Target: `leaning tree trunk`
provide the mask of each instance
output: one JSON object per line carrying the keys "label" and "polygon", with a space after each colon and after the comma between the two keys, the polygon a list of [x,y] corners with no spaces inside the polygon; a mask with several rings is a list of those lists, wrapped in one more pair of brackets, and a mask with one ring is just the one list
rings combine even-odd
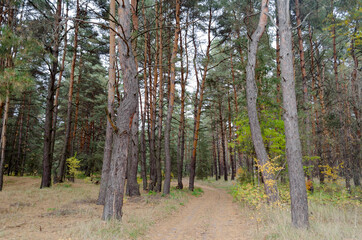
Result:
{"label": "leaning tree trunk", "polygon": [[109,55],[110,53],[109,62],[109,73],[108,86],[107,109],[107,118],[106,135],[104,151],[103,159],[101,180],[100,189],[97,202],[98,205],[104,205],[108,180],[109,179],[110,165],[112,153],[113,132],[112,123],[111,121],[114,117],[114,111],[115,89],[116,74],[115,67],[116,60],[115,43],[115,31],[116,23],[115,25],[116,9],[116,5],[115,0],[110,0],[110,15],[109,19],[110,31],[110,44]]}
{"label": "leaning tree trunk", "polygon": [[[251,131],[252,139],[257,157],[260,165],[264,166],[268,166],[269,161],[267,153],[264,145],[257,113],[257,88],[255,80],[255,75],[256,55],[259,41],[265,29],[267,22],[268,4],[269,0],[262,0],[261,13],[258,26],[254,33],[252,35],[251,40],[249,46],[248,55],[248,59],[246,71],[246,81],[247,103],[249,122]],[[265,190],[268,197],[268,202],[275,202],[279,200],[277,188],[275,182],[275,177],[273,173],[266,167],[265,171],[262,172],[264,183]]]}
{"label": "leaning tree trunk", "polygon": [[[77,57],[78,35],[79,26],[79,22],[76,20],[75,24],[75,28],[73,52],[73,56],[72,60],[70,77],[69,88],[68,97],[67,116],[65,124],[66,124],[64,143],[61,159],[59,167],[59,175],[57,180],[62,183],[65,179],[66,161],[69,153],[69,148],[71,133],[70,135],[71,130],[72,116],[72,110],[73,88],[74,84],[75,66]],[[79,18],[80,11],[79,4],[79,0],[77,0],[77,17],[75,18]]]}
{"label": "leaning tree trunk", "polygon": [[137,113],[138,92],[137,65],[131,47],[131,7],[129,1],[123,1],[123,4],[119,6],[118,13],[120,26],[118,28],[118,32],[123,37],[118,39],[120,63],[124,82],[124,96],[117,110],[116,128],[117,130],[114,135],[110,171],[102,219],[108,220],[112,218],[120,220],[122,216],[123,199],[125,186],[125,181],[127,166],[127,161],[129,153],[129,145],[132,140],[131,131],[133,119]]}
{"label": "leaning tree trunk", "polygon": [[309,226],[308,215],[308,206],[304,175],[302,163],[302,158],[301,145],[299,136],[298,121],[297,106],[295,90],[295,85],[293,59],[292,44],[292,36],[290,19],[289,4],[289,0],[278,0],[278,13],[280,33],[280,48],[281,70],[283,97],[284,118],[286,142],[286,155],[288,163],[289,181],[290,187],[292,223],[295,227],[302,228],[306,228]]}
{"label": "leaning tree trunk", "polygon": [[180,33],[180,0],[176,0],[176,26],[174,40],[173,49],[171,59],[171,64],[170,75],[171,73],[170,82],[170,89],[169,102],[166,122],[165,131],[165,176],[163,193],[166,194],[170,193],[171,169],[170,141],[171,122],[172,118],[174,104],[175,94],[175,61],[177,53],[178,47],[178,41]]}
{"label": "leaning tree trunk", "polygon": [[52,66],[50,72],[50,78],[48,84],[47,96],[46,101],[45,119],[44,128],[44,134],[43,157],[43,163],[42,161],[43,170],[41,184],[40,188],[49,187],[51,186],[51,177],[52,157],[53,153],[52,148],[52,135],[53,129],[52,125],[53,121],[54,95],[54,88],[58,66],[59,45],[60,45],[59,38],[60,40],[60,28],[62,0],[57,0],[57,8],[55,16],[54,31],[55,29],[54,40],[54,45],[52,49],[53,56],[52,57]]}

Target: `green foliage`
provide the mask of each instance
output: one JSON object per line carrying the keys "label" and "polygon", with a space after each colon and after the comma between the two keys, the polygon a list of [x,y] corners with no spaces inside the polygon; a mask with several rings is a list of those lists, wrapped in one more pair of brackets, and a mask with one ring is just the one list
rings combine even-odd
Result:
{"label": "green foliage", "polygon": [[[262,131],[262,136],[270,157],[274,157],[285,154],[285,142],[284,125],[284,121],[279,119],[276,112],[272,111],[263,110],[261,113],[260,124]],[[238,136],[238,144],[242,151],[248,153],[250,156],[254,152],[253,147],[248,116],[245,114],[241,114],[235,124],[239,127],[237,132]]]}

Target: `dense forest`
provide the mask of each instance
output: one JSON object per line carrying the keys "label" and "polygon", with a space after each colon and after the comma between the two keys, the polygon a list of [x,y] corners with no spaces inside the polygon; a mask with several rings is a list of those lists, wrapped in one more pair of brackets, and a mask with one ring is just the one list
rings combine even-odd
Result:
{"label": "dense forest", "polygon": [[306,229],[309,225],[307,195],[319,186],[337,183],[350,195],[360,190],[361,170],[361,82],[362,33],[360,27],[362,8],[360,0],[247,0],[174,0],[0,0],[0,103],[1,127],[0,191],[6,191],[6,176],[41,176],[40,189],[79,178],[89,178],[100,186],[97,204],[104,206],[102,219],[121,219],[124,196],[138,196],[143,191],[170,194],[172,180],[177,189],[195,190],[195,179],[213,178],[217,181],[235,180],[241,186],[245,183],[263,187],[266,202],[273,204],[283,200],[283,187],[288,186],[291,208],[292,222],[295,227]]}

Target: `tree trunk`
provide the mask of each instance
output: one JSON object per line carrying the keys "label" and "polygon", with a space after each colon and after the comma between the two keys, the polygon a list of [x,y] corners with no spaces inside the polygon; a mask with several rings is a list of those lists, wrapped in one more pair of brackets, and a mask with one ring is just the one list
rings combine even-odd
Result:
{"label": "tree trunk", "polygon": [[[150,179],[151,181],[149,186],[149,190],[154,191],[156,187],[157,181],[157,174],[158,170],[156,167],[155,139],[155,133],[156,111],[156,90],[158,79],[157,67],[158,63],[158,57],[157,59],[159,48],[158,31],[156,31],[156,47],[154,66],[155,66],[154,71],[154,78],[152,82],[152,77],[151,72],[152,74],[151,53],[151,37],[148,38],[149,44],[148,48],[149,54],[149,87],[150,91],[149,92],[150,96],[149,101],[150,109],[149,126],[150,124],[149,134],[149,138],[150,160]],[[156,19],[156,29],[158,28],[158,21],[159,21],[158,17]],[[156,17],[158,14],[158,8],[156,8]]]}
{"label": "tree trunk", "polygon": [[158,59],[158,63],[159,77],[158,75],[159,83],[159,97],[158,108],[159,106],[158,115],[158,130],[157,147],[156,166],[157,172],[157,176],[156,191],[161,193],[162,183],[161,158],[162,144],[162,132],[163,110],[163,93],[164,95],[163,86],[163,40],[162,36],[163,26],[162,0],[160,0],[158,6],[159,4],[159,33],[158,38],[159,46]]}
{"label": "tree trunk", "polygon": [[[63,74],[65,65],[65,62],[67,50],[68,37],[67,39],[68,33],[67,34],[68,28],[68,21],[66,20],[65,24],[65,28],[64,32],[65,32],[64,40],[64,44],[62,57],[62,61],[59,73],[58,80],[56,87],[56,90],[54,102],[54,106],[52,124],[52,128],[53,130],[51,136],[51,151],[53,154],[55,146],[56,128],[57,123],[58,107],[58,101],[60,92],[60,88]],[[57,176],[57,172],[56,172],[59,166],[60,162],[58,160],[58,165],[54,170],[54,182],[57,182],[58,178]],[[67,1],[66,14],[66,19],[68,16],[69,7],[68,9],[68,3]],[[51,155],[51,162],[53,162],[53,155]]]}
{"label": "tree trunk", "polygon": [[52,125],[53,121],[54,95],[54,88],[58,66],[58,61],[60,32],[61,10],[62,0],[57,0],[57,8],[55,16],[54,31],[55,31],[54,40],[54,45],[52,50],[53,56],[52,65],[50,73],[50,78],[48,84],[47,98],[46,105],[45,115],[44,134],[43,159],[42,163],[43,167],[42,179],[40,188],[51,187],[51,172],[53,151],[52,150],[52,134],[54,129]]}
{"label": "tree trunk", "polygon": [[227,152],[225,146],[225,138],[223,122],[222,111],[222,98],[223,97],[219,96],[219,121],[221,133],[221,137],[222,155],[223,157],[222,161],[224,172],[224,180],[227,181],[228,179],[228,170],[227,166],[226,157]]}
{"label": "tree trunk", "polygon": [[[75,23],[74,44],[73,48],[74,48],[73,56],[72,60],[70,77],[68,97],[67,116],[65,123],[65,133],[64,144],[59,167],[59,172],[58,181],[62,183],[65,179],[66,165],[66,160],[69,155],[69,149],[71,134],[70,135],[71,130],[72,116],[72,108],[73,90],[75,70],[75,68],[77,57],[78,37],[79,25],[79,21],[76,20]],[[80,0],[77,0],[77,12],[76,17],[78,20],[80,12],[79,1]]]}
{"label": "tree trunk", "polygon": [[[183,51],[182,34],[180,30],[180,44],[181,66],[181,100],[180,121],[178,137],[177,155],[178,183],[178,189],[183,189],[182,176],[183,178],[183,167],[185,148],[185,102],[186,84],[188,76],[188,61],[187,40],[187,30],[186,28],[185,35],[185,42],[186,64],[186,77],[183,62]],[[188,26],[188,15],[186,18],[186,23]]]}
{"label": "tree trunk", "polygon": [[82,78],[82,71],[83,65],[82,58],[82,54],[80,55],[79,66],[79,72],[77,84],[77,90],[75,102],[75,110],[74,125],[73,129],[70,153],[69,155],[72,156],[74,155],[74,151],[75,147],[77,134],[78,120],[79,111],[80,93],[80,85]]}
{"label": "tree trunk", "polygon": [[23,141],[22,143],[23,137],[23,123],[25,108],[25,97],[26,92],[24,90],[22,103],[20,115],[19,128],[18,146],[17,151],[17,155],[15,163],[15,173],[14,171],[15,176],[19,176],[18,175],[21,170],[21,163],[22,147]]}
{"label": "tree trunk", "polygon": [[26,159],[28,158],[26,158],[28,150],[28,142],[30,122],[30,110],[31,100],[31,96],[30,96],[27,104],[27,108],[26,125],[26,129],[24,142],[22,150],[22,154],[21,167],[20,176],[23,176],[25,171],[25,167]]}
{"label": "tree trunk", "polygon": [[131,132],[132,130],[132,138],[130,143],[129,146],[128,165],[127,174],[127,179],[126,194],[131,197],[134,196],[140,196],[139,185],[137,182],[138,159],[138,151],[139,153],[138,144],[138,119],[139,121],[138,113],[139,115],[138,109],[138,105],[137,108],[136,114],[133,119]]}
{"label": "tree trunk", "polygon": [[208,70],[208,66],[210,59],[211,37],[211,32],[212,14],[212,10],[210,7],[209,12],[208,34],[208,43],[206,51],[206,62],[204,68],[204,72],[202,76],[202,81],[200,91],[200,96],[198,102],[197,110],[195,118],[195,126],[193,138],[192,153],[190,165],[189,189],[191,191],[195,190],[194,189],[194,182],[196,170],[196,154],[198,139],[200,124],[201,113],[204,94],[205,83]]}
{"label": "tree trunk", "polygon": [[[247,104],[249,121],[254,148],[260,165],[265,166],[269,163],[268,156],[262,139],[261,130],[258,118],[257,109],[257,87],[255,81],[255,73],[256,55],[259,41],[265,29],[267,22],[268,4],[269,0],[262,0],[261,11],[258,27],[252,35],[251,40],[249,46],[248,55],[246,83],[247,93]],[[268,202],[275,202],[279,200],[276,184],[274,184],[275,178],[274,174],[267,168],[263,173],[264,183],[273,183],[271,184],[264,184],[265,190],[268,197]]]}
{"label": "tree trunk", "polygon": [[176,26],[172,54],[171,58],[170,81],[170,94],[168,108],[166,123],[165,130],[165,176],[163,194],[170,194],[171,170],[171,164],[170,145],[170,141],[171,124],[174,104],[175,94],[175,80],[176,76],[175,69],[175,61],[177,53],[178,47],[178,41],[180,33],[180,0],[176,0]]}
{"label": "tree trunk", "polygon": [[[310,137],[310,116],[308,104],[309,104],[309,98],[307,82],[307,75],[305,65],[304,48],[303,44],[303,40],[301,26],[301,21],[299,4],[299,0],[295,0],[296,15],[297,25],[299,26],[297,30],[298,36],[300,61],[302,77],[303,91],[303,109],[305,113],[305,123],[304,121],[305,128],[304,132],[305,136],[305,141],[306,149],[305,153],[307,157],[311,157],[312,155],[311,150]],[[312,165],[310,161],[308,161],[308,165]],[[308,173],[308,178],[310,179],[311,177]]]}
{"label": "tree trunk", "polygon": [[[229,137],[229,143],[231,144],[233,141],[232,131],[231,120],[231,100],[228,92],[228,119]],[[231,169],[231,180],[234,180],[235,178],[236,170],[235,172],[234,156],[232,152],[232,147],[230,146],[228,146],[230,159]]]}
{"label": "tree trunk", "polygon": [[291,206],[292,224],[298,228],[306,228],[309,226],[308,215],[308,206],[304,175],[302,163],[301,143],[299,138],[298,121],[297,107],[295,91],[295,85],[293,59],[292,44],[292,38],[289,5],[289,0],[278,0],[278,13],[280,34],[281,42],[280,46],[281,70],[283,97],[284,116],[286,143],[286,155],[288,163],[288,167],[290,186]]}
{"label": "tree trunk", "polygon": [[116,5],[115,0],[110,0],[110,16],[109,18],[110,32],[109,67],[108,91],[107,102],[107,121],[105,142],[103,159],[101,179],[100,189],[97,202],[98,205],[104,205],[109,177],[112,152],[113,133],[112,122],[115,116],[114,111],[115,89],[116,73],[115,69],[116,59],[116,54],[115,49],[116,45],[115,40],[115,32],[116,26],[115,22],[116,12]]}
{"label": "tree trunk", "polygon": [[216,141],[215,136],[215,130],[214,132],[215,127],[213,127],[212,132],[212,143],[213,155],[214,169],[215,179],[218,180],[218,176],[217,161],[218,161],[217,158],[217,154],[216,150],[217,152],[215,141]]}
{"label": "tree trunk", "polygon": [[131,135],[131,130],[133,119],[137,113],[138,91],[137,67],[131,46],[131,12],[130,14],[131,7],[129,1],[124,1],[122,5],[119,6],[118,11],[119,21],[122,27],[118,26],[118,31],[123,37],[122,39],[118,39],[120,61],[124,83],[124,96],[117,110],[118,111],[116,122],[117,131],[114,135],[110,173],[107,189],[105,202],[102,219],[107,220],[112,218],[120,220],[122,217],[123,200],[127,165],[127,161],[129,153],[129,145],[132,140]]}
{"label": "tree trunk", "polygon": [[3,187],[3,181],[4,183],[3,176],[4,171],[3,171],[5,159],[6,138],[6,133],[8,118],[9,109],[10,101],[10,92],[8,88],[6,90],[6,96],[4,113],[2,121],[1,141],[1,149],[0,168],[0,191],[2,191]]}
{"label": "tree trunk", "polygon": [[[145,34],[144,47],[144,61],[143,70],[144,86],[145,90],[144,97],[144,108],[143,112],[141,111],[142,128],[141,133],[141,174],[143,182],[143,190],[147,190],[148,186],[147,181],[147,175],[146,154],[146,150],[147,152],[146,145],[145,128],[148,109],[148,91],[147,74],[148,54],[147,56],[148,50],[148,34]],[[144,20],[144,26],[147,26],[147,21],[145,15],[145,9],[143,6],[142,11],[142,12]],[[140,98],[140,102],[141,104],[141,100]],[[142,111],[142,107],[141,105],[141,109]]]}

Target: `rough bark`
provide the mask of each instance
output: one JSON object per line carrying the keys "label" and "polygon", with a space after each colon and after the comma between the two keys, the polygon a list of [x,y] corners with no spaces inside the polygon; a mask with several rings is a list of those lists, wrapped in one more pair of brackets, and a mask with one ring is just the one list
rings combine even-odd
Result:
{"label": "rough bark", "polygon": [[[267,22],[268,4],[269,0],[262,0],[261,12],[258,25],[251,37],[248,49],[248,59],[246,71],[247,74],[246,81],[247,105],[249,121],[251,131],[252,139],[257,158],[259,160],[259,164],[265,166],[269,161],[268,156],[262,139],[261,130],[258,118],[257,107],[257,88],[255,80],[255,75],[256,55],[259,41],[265,29]],[[268,202],[276,202],[279,198],[277,188],[275,184],[264,184],[265,190],[268,197]],[[273,183],[275,179],[274,175],[267,169],[262,173],[263,175],[264,183]]]}
{"label": "rough bark", "polygon": [[139,152],[138,145],[138,121],[139,119],[138,114],[139,114],[138,110],[138,106],[137,105],[137,110],[132,123],[132,138],[129,145],[129,154],[128,160],[127,179],[126,194],[131,197],[134,196],[140,196],[139,185],[137,181],[138,159]]}
{"label": "rough bark", "polygon": [[170,144],[171,138],[170,140],[171,124],[174,105],[175,93],[175,80],[176,76],[175,67],[175,62],[178,49],[178,42],[180,34],[180,0],[176,0],[176,27],[174,37],[174,42],[172,52],[171,60],[170,79],[170,91],[168,108],[167,115],[165,130],[165,176],[163,192],[165,194],[170,194],[171,170],[171,161],[170,148]]}
{"label": "rough bark", "polygon": [[116,34],[114,30],[116,29],[115,19],[116,17],[116,5],[115,0],[110,0],[110,14],[109,18],[110,34],[109,40],[110,44],[109,55],[108,85],[107,106],[107,110],[106,117],[107,121],[105,141],[102,169],[100,189],[97,201],[97,205],[104,205],[108,182],[110,170],[110,165],[112,153],[113,131],[111,120],[115,118],[114,111],[115,90],[116,78],[116,72],[115,68],[116,60],[116,53],[115,46],[116,48],[115,36]]}
{"label": "rough bark", "polygon": [[128,148],[131,138],[131,131],[133,119],[136,114],[138,98],[138,90],[137,67],[131,46],[131,8],[129,1],[125,1],[118,7],[118,19],[120,24],[117,31],[122,35],[122,39],[118,39],[120,63],[124,81],[124,96],[117,110],[118,114],[117,113],[116,123],[117,131],[114,136],[113,143],[111,164],[104,208],[102,218],[106,220],[113,218],[120,220],[122,217],[123,197],[124,195],[125,181],[127,166],[127,161],[129,153]]}
{"label": "rough bark", "polygon": [[60,27],[59,27],[61,19],[61,10],[62,0],[57,0],[57,8],[55,16],[54,29],[55,32],[54,37],[54,44],[52,48],[52,55],[53,55],[50,73],[50,77],[48,82],[48,86],[46,102],[45,118],[44,131],[43,159],[42,163],[43,169],[41,184],[40,188],[49,187],[51,186],[51,177],[52,157],[53,153],[52,148],[52,135],[53,129],[52,125],[53,121],[54,95],[54,88],[58,66],[59,45],[60,45],[59,38],[60,40]]}
{"label": "rough bark", "polygon": [[281,40],[280,44],[281,72],[283,96],[284,119],[286,143],[286,155],[288,163],[289,180],[291,201],[291,208],[292,224],[298,228],[306,228],[309,226],[308,213],[308,206],[304,175],[302,163],[302,158],[301,145],[299,136],[297,106],[295,90],[294,68],[293,63],[292,40],[292,36],[290,19],[289,0],[278,0],[278,12],[280,35]]}

